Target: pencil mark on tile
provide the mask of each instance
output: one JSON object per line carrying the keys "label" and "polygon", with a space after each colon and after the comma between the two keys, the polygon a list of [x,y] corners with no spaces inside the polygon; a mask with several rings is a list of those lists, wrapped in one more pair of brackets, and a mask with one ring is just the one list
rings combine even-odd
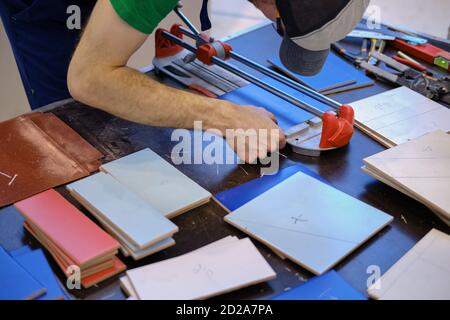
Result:
{"label": "pencil mark on tile", "polygon": [[[242,222],[259,225],[264,226],[269,228],[278,229],[286,231],[291,232],[307,235],[325,239],[333,240],[351,244],[355,245],[358,242],[342,239],[340,239],[335,237],[327,236],[309,232],[297,230],[294,230],[289,228],[271,225],[266,224],[262,223],[258,223],[254,221],[251,221],[243,219],[239,219],[235,218],[234,220],[238,222]],[[248,228],[250,227],[245,227],[246,230],[250,229]]]}
{"label": "pencil mark on tile", "polygon": [[291,217],[292,220],[294,220],[294,224],[297,224],[299,222],[308,222],[308,220],[306,219],[301,218],[303,217],[303,214],[298,215],[300,216],[295,217]]}

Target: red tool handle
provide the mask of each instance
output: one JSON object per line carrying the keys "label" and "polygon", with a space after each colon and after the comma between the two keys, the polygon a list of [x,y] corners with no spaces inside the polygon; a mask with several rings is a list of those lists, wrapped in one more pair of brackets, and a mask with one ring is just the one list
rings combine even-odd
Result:
{"label": "red tool handle", "polygon": [[446,60],[450,62],[450,52],[444,50],[428,43],[424,45],[413,45],[399,39],[392,42],[394,47],[414,57],[418,58],[431,64],[435,64],[435,58],[441,57]]}
{"label": "red tool handle", "polygon": [[410,60],[406,59],[396,56],[394,56],[393,59],[401,63],[411,67],[419,71],[424,72],[427,70],[427,67],[424,66],[420,64],[414,62]]}
{"label": "red tool handle", "polygon": [[353,135],[354,129],[354,111],[352,107],[348,105],[341,106],[337,115],[333,113],[329,112],[325,113],[322,118],[323,125],[320,146],[320,148],[328,149],[329,148],[339,148],[348,145]]}

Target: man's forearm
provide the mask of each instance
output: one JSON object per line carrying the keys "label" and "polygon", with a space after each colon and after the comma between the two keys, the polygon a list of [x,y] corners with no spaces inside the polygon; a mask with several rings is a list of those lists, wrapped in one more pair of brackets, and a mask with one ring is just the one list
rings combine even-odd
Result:
{"label": "man's forearm", "polygon": [[148,125],[177,128],[192,128],[195,121],[201,120],[205,129],[215,128],[223,132],[228,128],[232,127],[235,106],[225,101],[220,101],[172,88],[157,82],[135,70],[127,67],[107,68],[84,69],[83,72],[69,72],[69,87],[73,96],[81,102],[128,120]]}

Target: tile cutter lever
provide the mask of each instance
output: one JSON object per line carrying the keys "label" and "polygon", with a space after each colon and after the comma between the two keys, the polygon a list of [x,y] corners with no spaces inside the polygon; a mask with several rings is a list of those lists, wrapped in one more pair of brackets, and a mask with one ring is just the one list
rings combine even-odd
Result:
{"label": "tile cutter lever", "polygon": [[[286,131],[288,143],[292,146],[294,151],[300,154],[318,156],[321,152],[340,148],[349,144],[354,131],[354,112],[352,107],[348,105],[343,105],[321,94],[267,68],[235,52],[228,44],[218,41],[213,41],[202,36],[178,8],[174,10],[191,30],[188,30],[180,25],[174,25],[170,32],[161,28],[156,32],[157,42],[157,57],[159,44],[164,43],[165,50],[173,55],[179,53],[183,48],[192,53],[193,57],[208,65],[214,64],[224,69],[306,111],[318,117],[304,123],[300,124]],[[325,112],[278,89],[226,62],[230,57],[258,71],[333,108],[336,112]],[[183,35],[196,40],[197,46],[186,43],[183,39]]]}

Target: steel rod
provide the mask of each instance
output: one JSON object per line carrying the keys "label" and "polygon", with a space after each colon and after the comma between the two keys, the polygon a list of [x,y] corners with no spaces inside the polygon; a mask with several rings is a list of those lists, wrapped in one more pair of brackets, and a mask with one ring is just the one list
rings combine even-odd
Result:
{"label": "steel rod", "polygon": [[[288,94],[260,80],[254,76],[249,74],[226,62],[216,57],[212,57],[212,62],[226,70],[231,72],[240,77],[275,95],[292,104],[297,106],[314,115],[321,118],[325,112]],[[189,51],[193,53],[197,53],[197,48],[185,42],[181,39],[164,30],[163,35],[174,43],[181,46]]]}
{"label": "steel rod", "polygon": [[[231,50],[230,57],[254,69],[263,74],[307,95],[335,109],[339,109],[341,107],[340,103],[316,91],[286,77],[270,69],[247,58]],[[188,30],[180,26],[180,31],[187,36],[195,40],[198,39],[198,35],[196,35]]]}

